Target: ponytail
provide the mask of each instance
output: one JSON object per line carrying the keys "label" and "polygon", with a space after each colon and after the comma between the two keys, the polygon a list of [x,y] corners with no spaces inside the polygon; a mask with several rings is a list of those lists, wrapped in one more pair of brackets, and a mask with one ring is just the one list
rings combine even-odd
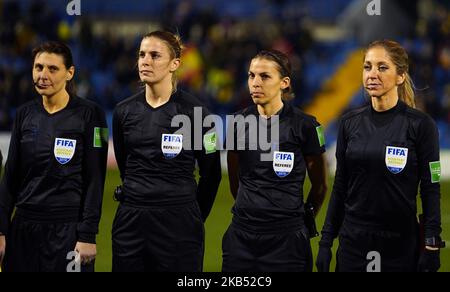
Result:
{"label": "ponytail", "polygon": [[290,85],[290,86],[282,91],[282,100],[285,101],[290,101],[294,99],[295,95],[293,91],[292,85]]}
{"label": "ponytail", "polygon": [[398,90],[399,99],[405,103],[409,106],[413,108],[416,108],[415,99],[414,85],[412,80],[409,74],[407,73],[406,72],[406,77],[404,82],[402,83],[404,84],[399,85]]}

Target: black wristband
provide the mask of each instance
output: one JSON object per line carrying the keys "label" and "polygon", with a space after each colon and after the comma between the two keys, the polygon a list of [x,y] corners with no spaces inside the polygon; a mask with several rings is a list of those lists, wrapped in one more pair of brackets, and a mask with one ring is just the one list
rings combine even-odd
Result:
{"label": "black wristband", "polygon": [[442,238],[438,237],[428,237],[430,238],[425,238],[425,246],[427,246],[435,248],[444,248],[445,246],[445,242],[440,239]]}

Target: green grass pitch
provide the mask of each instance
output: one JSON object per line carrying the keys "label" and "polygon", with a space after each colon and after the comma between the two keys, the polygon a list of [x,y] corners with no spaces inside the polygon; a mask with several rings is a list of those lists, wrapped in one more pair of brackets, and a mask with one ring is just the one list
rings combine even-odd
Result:
{"label": "green grass pitch", "polygon": [[[220,271],[222,260],[222,251],[221,247],[222,237],[231,220],[231,209],[233,202],[228,185],[228,177],[224,174],[220,187],[212,212],[206,223],[206,237],[205,252],[204,271],[213,272]],[[96,271],[111,271],[112,258],[111,247],[111,233],[112,223],[115,213],[118,204],[112,200],[113,189],[120,184],[119,174],[117,170],[108,171],[105,189],[102,218],[100,226],[100,233],[97,240],[97,244],[98,254],[96,264]],[[448,195],[450,191],[450,181],[446,181],[441,184],[442,203],[441,201],[442,217],[443,239],[450,240],[450,199]],[[446,248],[441,251],[441,271],[450,272],[450,248]],[[322,228],[330,193],[329,191],[326,202],[317,219],[317,225],[320,231]],[[314,259],[317,255],[319,237],[312,240],[312,244]],[[308,181],[304,188],[307,194],[310,187]],[[333,180],[330,177],[329,184],[329,189],[331,190]],[[333,256],[332,268],[333,270],[335,265]],[[336,242],[335,240],[334,250],[336,247]]]}

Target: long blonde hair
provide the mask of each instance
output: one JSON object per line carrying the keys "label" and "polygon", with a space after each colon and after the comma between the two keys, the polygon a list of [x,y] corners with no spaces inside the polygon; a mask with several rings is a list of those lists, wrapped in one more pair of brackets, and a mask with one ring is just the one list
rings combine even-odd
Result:
{"label": "long blonde hair", "polygon": [[409,58],[407,53],[405,49],[398,43],[394,41],[390,40],[378,40],[373,42],[367,47],[366,52],[375,47],[380,47],[384,48],[389,55],[393,63],[395,64],[397,72],[400,75],[405,74],[406,77],[404,82],[398,86],[398,95],[400,100],[401,100],[411,107],[416,108],[415,97],[414,84],[409,73]]}

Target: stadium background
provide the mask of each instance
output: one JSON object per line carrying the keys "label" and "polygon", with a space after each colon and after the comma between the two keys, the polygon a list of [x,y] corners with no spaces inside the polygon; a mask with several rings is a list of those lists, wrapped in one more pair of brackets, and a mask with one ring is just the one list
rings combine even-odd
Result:
{"label": "stadium background", "polygon": [[[450,64],[450,0],[380,0],[381,15],[369,16],[366,9],[371,0],[184,0],[153,0],[149,1],[129,0],[80,0],[81,15],[68,15],[66,9],[69,0],[0,0],[0,148],[6,157],[12,120],[17,106],[37,96],[32,92],[30,48],[44,40],[59,39],[68,43],[73,50],[76,67],[76,80],[78,95],[96,101],[108,112],[108,121],[111,125],[111,114],[115,104],[140,89],[136,68],[137,52],[141,36],[155,29],[166,29],[180,34],[186,45],[183,57],[183,65],[179,73],[180,86],[199,97],[217,114],[223,117],[252,103],[246,88],[248,61],[262,48],[276,48],[288,54],[294,66],[293,83],[296,97],[293,103],[316,117],[326,127],[327,153],[329,164],[329,185],[331,190],[335,165],[334,150],[337,118],[345,111],[363,104],[367,99],[361,86],[362,48],[372,40],[383,38],[392,38],[402,43],[411,56],[411,72],[417,88],[417,101],[419,108],[432,116],[439,127],[443,169],[442,206],[443,239],[450,239]],[[221,238],[231,219],[232,198],[228,186],[228,179],[225,171],[213,210],[206,224],[205,271],[219,271],[221,266]],[[111,226],[117,204],[112,200],[113,190],[120,182],[112,151],[110,151],[102,220],[98,240],[98,255],[96,265],[98,271],[111,271]],[[443,249],[441,271],[450,271],[450,249]],[[317,222],[322,227],[329,195]],[[316,256],[318,239],[313,239],[313,251]],[[306,183],[305,192],[310,188]]]}

